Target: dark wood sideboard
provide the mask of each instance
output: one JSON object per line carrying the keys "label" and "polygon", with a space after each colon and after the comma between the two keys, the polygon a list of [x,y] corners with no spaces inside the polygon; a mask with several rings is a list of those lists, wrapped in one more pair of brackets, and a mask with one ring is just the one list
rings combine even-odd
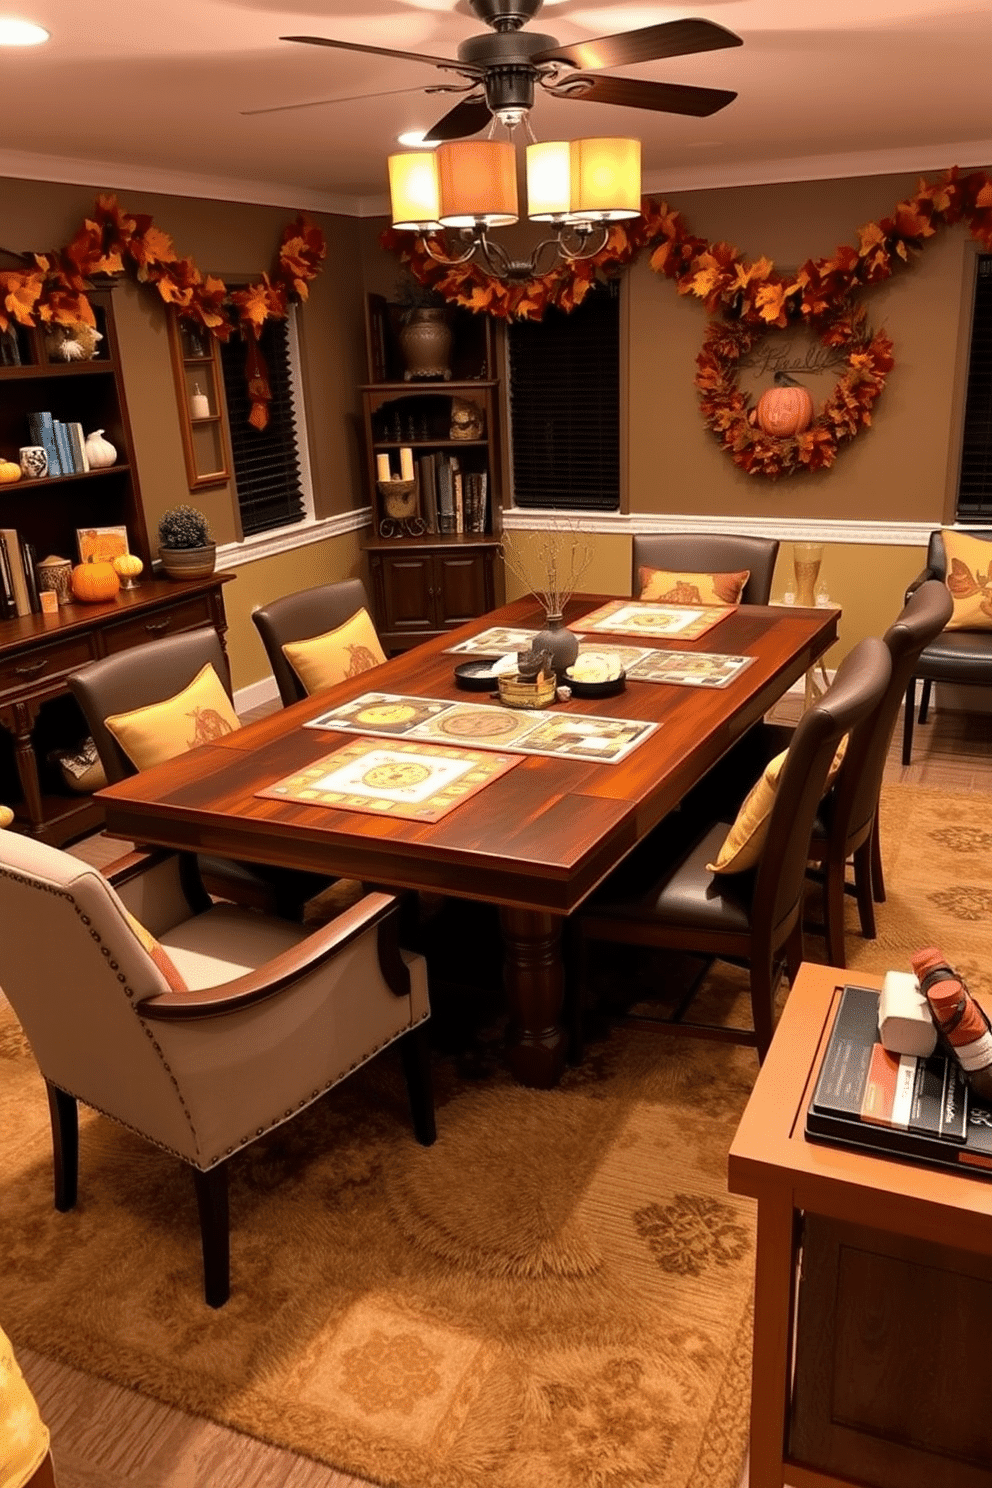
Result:
{"label": "dark wood sideboard", "polygon": [[60,608],[57,617],[34,613],[0,623],[0,726],[13,740],[13,761],[22,799],[8,801],[15,810],[15,827],[53,845],[62,845],[102,825],[103,809],[88,795],[74,795],[53,790],[41,754],[39,721],[47,704],[56,704],[71,717],[76,705],[67,690],[66,676],[95,660],[177,632],[211,626],[222,640],[227,629],[222,588],[235,574],[217,573],[200,580],[183,582],[149,577],[132,590],[120,592],[112,601],[96,604],[75,604]]}

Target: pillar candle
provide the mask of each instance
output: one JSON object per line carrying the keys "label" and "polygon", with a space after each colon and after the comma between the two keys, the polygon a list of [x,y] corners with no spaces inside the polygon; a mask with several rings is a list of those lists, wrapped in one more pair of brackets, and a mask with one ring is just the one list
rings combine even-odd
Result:
{"label": "pillar candle", "polygon": [[414,471],[412,449],[408,447],[401,447],[400,452],[401,479],[406,480],[414,480]]}
{"label": "pillar candle", "polygon": [[376,457],[377,479],[387,481],[391,479],[389,456],[387,453],[379,453]]}

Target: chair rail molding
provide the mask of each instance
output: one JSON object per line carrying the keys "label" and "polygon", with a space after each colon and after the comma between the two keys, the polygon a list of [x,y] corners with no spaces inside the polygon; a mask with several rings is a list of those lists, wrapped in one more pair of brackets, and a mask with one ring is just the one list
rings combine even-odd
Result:
{"label": "chair rail molding", "polygon": [[628,513],[570,513],[555,509],[509,508],[504,511],[503,525],[506,530],[541,530],[563,518],[578,531],[626,536],[637,534],[695,532],[726,533],[729,524],[740,535],[776,538],[783,541],[811,541],[840,544],[859,544],[875,546],[926,547],[932,530],[943,525],[939,519],[925,522],[868,521],[848,520],[750,517],[732,514],[718,516],[690,514]]}
{"label": "chair rail molding", "polygon": [[234,568],[290,550],[340,536],[370,526],[372,521],[371,506],[366,506],[326,518],[271,531],[254,538],[222,545],[217,548],[217,568]]}

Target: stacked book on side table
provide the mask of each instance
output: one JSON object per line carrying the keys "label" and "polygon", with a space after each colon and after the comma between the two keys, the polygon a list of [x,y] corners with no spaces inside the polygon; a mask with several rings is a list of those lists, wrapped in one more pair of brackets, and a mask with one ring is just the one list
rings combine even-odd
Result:
{"label": "stacked book on side table", "polygon": [[992,1106],[978,1099],[968,1085],[958,1062],[938,1049],[928,1057],[889,1053],[881,1042],[878,1026],[879,993],[856,986],[845,986],[804,1127],[808,1138],[852,1147],[882,1155],[895,1155],[925,1164],[992,1178]]}

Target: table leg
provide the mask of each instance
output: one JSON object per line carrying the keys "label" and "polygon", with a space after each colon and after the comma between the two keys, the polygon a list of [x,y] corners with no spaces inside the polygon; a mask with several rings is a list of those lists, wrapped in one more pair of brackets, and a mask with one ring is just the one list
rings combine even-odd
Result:
{"label": "table leg", "polygon": [[33,746],[32,733],[41,704],[19,701],[0,709],[0,725],[15,738],[15,761],[28,818],[33,827],[39,827],[43,821],[42,796],[37,761]]}
{"label": "table leg", "polygon": [[790,1390],[791,1329],[795,1280],[796,1224],[790,1194],[761,1196],[758,1203],[749,1480],[750,1488],[782,1488]]}
{"label": "table leg", "polygon": [[511,1020],[508,1055],[510,1067],[518,1083],[537,1088],[551,1088],[557,1084],[565,1067],[566,1037],[561,1021],[564,986],[562,951],[562,918],[545,912],[504,907],[501,911],[505,958],[504,979]]}

